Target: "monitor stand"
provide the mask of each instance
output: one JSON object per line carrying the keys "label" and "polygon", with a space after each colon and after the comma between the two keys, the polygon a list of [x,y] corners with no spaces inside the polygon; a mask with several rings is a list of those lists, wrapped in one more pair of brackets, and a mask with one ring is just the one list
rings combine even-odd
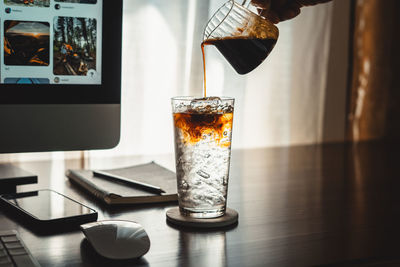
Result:
{"label": "monitor stand", "polygon": [[11,193],[16,193],[16,186],[19,185],[37,183],[37,176],[18,167],[14,165],[7,163],[2,163],[0,166],[0,194]]}

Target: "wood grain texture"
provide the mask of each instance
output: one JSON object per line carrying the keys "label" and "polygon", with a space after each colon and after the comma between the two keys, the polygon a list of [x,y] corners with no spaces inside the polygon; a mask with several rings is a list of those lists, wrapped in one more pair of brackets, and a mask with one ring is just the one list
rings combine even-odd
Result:
{"label": "wood grain texture", "polygon": [[[311,265],[366,266],[382,264],[393,266],[400,264],[400,257],[398,253],[398,241],[400,237],[400,165],[395,158],[400,145],[380,143],[361,143],[357,145],[343,144],[233,151],[227,205],[240,213],[238,225],[225,229],[211,230],[174,227],[166,222],[165,211],[174,206],[170,204],[144,205],[110,209],[101,205],[83,192],[69,184],[64,175],[65,168],[74,168],[79,165],[79,161],[62,161],[27,163],[19,165],[39,175],[39,185],[26,185],[23,189],[29,189],[50,187],[96,209],[99,213],[99,219],[123,219],[136,221],[144,226],[151,240],[151,249],[141,260],[126,262],[111,262],[96,256],[79,231],[56,235],[39,237],[0,212],[0,229],[17,229],[33,254],[43,266],[273,266],[307,266]],[[107,167],[102,160],[91,162],[93,169],[101,165],[105,168],[142,163],[143,157],[107,161]],[[167,166],[173,166],[173,156],[159,158]]]}

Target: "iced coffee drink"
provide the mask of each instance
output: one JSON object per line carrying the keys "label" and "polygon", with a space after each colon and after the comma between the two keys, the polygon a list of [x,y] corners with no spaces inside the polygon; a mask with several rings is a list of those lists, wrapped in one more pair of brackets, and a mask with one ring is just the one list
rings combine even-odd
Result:
{"label": "iced coffee drink", "polygon": [[179,206],[181,214],[192,217],[203,218],[211,218],[225,215],[229,173],[234,102],[234,98],[216,97],[197,98],[189,97],[177,97],[172,99],[173,117],[175,140],[175,151],[177,182]]}

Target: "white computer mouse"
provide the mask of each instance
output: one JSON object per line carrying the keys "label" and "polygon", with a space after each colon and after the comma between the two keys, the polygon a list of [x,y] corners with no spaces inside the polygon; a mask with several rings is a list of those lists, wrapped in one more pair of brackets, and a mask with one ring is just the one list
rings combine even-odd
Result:
{"label": "white computer mouse", "polygon": [[136,222],[121,220],[104,220],[106,221],[101,221],[84,224],[80,226],[81,229],[89,242],[98,254],[110,259],[117,259],[119,260],[136,258],[140,257],[148,252],[150,247],[150,240],[146,232],[142,226]]}

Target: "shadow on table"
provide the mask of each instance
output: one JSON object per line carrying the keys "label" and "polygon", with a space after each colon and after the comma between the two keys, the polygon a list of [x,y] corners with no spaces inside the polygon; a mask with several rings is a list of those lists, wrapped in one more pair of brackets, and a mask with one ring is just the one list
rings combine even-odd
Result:
{"label": "shadow on table", "polygon": [[115,267],[126,266],[150,266],[145,258],[141,257],[137,259],[125,260],[112,260],[104,257],[98,254],[94,249],[86,238],[84,238],[81,243],[80,248],[81,254],[81,258],[83,263],[91,266],[99,266],[99,267],[103,266],[107,266],[107,267],[111,266]]}
{"label": "shadow on table", "polygon": [[222,232],[226,232],[236,228],[238,226],[238,222],[235,223],[227,226],[222,227],[208,228],[200,228],[188,226],[184,226],[178,225],[172,223],[167,220],[166,222],[168,226],[179,231],[181,231],[187,233],[209,233]]}

